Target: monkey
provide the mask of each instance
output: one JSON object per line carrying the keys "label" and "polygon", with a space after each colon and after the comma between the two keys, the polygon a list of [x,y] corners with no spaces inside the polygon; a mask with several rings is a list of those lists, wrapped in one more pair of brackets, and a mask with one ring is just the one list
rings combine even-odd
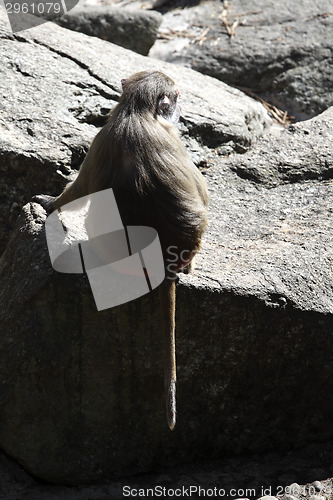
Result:
{"label": "monkey", "polygon": [[[68,184],[59,196],[37,195],[33,200],[39,203],[49,212],[81,197],[109,188],[113,189],[123,225],[143,225],[155,228],[159,236],[165,267],[165,279],[159,286],[159,298],[164,334],[164,380],[168,427],[173,430],[176,423],[176,378],[175,331],[176,273],[184,268],[190,268],[193,257],[199,251],[202,237],[207,225],[208,192],[204,177],[191,160],[176,128],[180,113],[178,98],[180,93],[173,80],[161,71],[140,71],[121,81],[123,91],[118,103],[111,112],[107,122],[94,139],[81,166],[77,178]],[[170,260],[170,247],[175,248],[176,259]]]}

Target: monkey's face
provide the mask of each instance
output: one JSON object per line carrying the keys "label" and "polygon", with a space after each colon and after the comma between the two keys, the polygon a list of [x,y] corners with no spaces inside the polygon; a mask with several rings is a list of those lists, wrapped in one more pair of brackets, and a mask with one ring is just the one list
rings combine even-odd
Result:
{"label": "monkey's face", "polygon": [[180,107],[178,103],[179,91],[176,87],[174,81],[163,73],[156,71],[145,71],[133,74],[130,78],[122,80],[123,93],[121,100],[128,108],[130,113],[150,113],[155,117],[159,116],[173,123],[177,123],[180,115]]}
{"label": "monkey's face", "polygon": [[178,102],[178,98],[180,94],[179,90],[175,88],[173,94],[170,99],[166,94],[158,101],[156,113],[160,116],[171,122],[175,124],[178,123],[180,115],[181,108]]}

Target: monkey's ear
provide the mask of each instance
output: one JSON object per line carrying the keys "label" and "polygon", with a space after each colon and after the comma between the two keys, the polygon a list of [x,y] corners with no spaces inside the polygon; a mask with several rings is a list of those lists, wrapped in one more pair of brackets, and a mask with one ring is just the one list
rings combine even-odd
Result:
{"label": "monkey's ear", "polygon": [[170,99],[165,95],[159,102],[158,107],[158,111],[159,111],[163,114],[164,114],[169,111],[170,105]]}
{"label": "monkey's ear", "polygon": [[121,79],[121,84],[123,89],[125,84],[127,80],[127,79]]}

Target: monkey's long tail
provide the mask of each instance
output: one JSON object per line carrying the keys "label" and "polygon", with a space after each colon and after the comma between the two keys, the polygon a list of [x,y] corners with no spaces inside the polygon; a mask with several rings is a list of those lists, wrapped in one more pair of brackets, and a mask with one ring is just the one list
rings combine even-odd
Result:
{"label": "monkey's long tail", "polygon": [[166,408],[168,424],[170,429],[173,430],[176,423],[176,368],[175,345],[175,303],[176,297],[175,276],[167,276],[159,288],[160,303],[163,327],[164,329],[164,380],[166,400]]}

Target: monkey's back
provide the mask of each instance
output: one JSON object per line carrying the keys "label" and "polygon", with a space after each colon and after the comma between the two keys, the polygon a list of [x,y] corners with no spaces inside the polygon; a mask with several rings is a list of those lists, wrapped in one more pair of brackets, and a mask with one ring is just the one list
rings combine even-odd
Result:
{"label": "monkey's back", "polygon": [[104,127],[96,137],[91,149],[100,152],[98,157],[94,154],[94,164],[89,163],[89,154],[81,168],[80,175],[87,175],[89,179],[89,194],[109,187],[113,189],[121,217],[124,225],[146,225],[157,229],[165,259],[171,246],[178,255],[181,268],[184,251],[193,254],[199,249],[201,237],[207,223],[207,211],[208,195],[204,178],[191,161],[173,125],[158,117],[153,120],[149,116],[142,120],[131,120],[121,124],[111,122]]}
{"label": "monkey's back", "polygon": [[[168,248],[178,255],[179,268],[187,263],[182,256],[185,252],[189,255],[194,255],[200,246],[200,241],[207,224],[207,213],[208,195],[205,181],[202,175],[191,161],[175,127],[164,119],[157,116],[133,114],[121,116],[115,112],[111,115],[110,120],[96,136],[81,167],[78,177],[70,187],[56,200],[61,205],[65,195],[75,198],[103,190],[109,188],[113,189],[123,225],[144,225],[154,227],[159,235],[164,256],[167,260]],[[93,224],[94,213],[88,212],[89,224]]]}
{"label": "monkey's back", "polygon": [[158,232],[164,256],[167,260],[169,247],[178,255],[179,267],[188,263],[181,255],[193,255],[200,248],[200,241],[207,224],[207,207],[208,197],[204,178],[191,161],[178,135],[173,126],[161,119],[156,119],[154,124],[149,123],[144,132],[151,147],[141,149],[133,148],[130,163],[128,158],[122,165],[126,182],[114,185],[114,191],[124,224],[140,224],[154,227]]}

